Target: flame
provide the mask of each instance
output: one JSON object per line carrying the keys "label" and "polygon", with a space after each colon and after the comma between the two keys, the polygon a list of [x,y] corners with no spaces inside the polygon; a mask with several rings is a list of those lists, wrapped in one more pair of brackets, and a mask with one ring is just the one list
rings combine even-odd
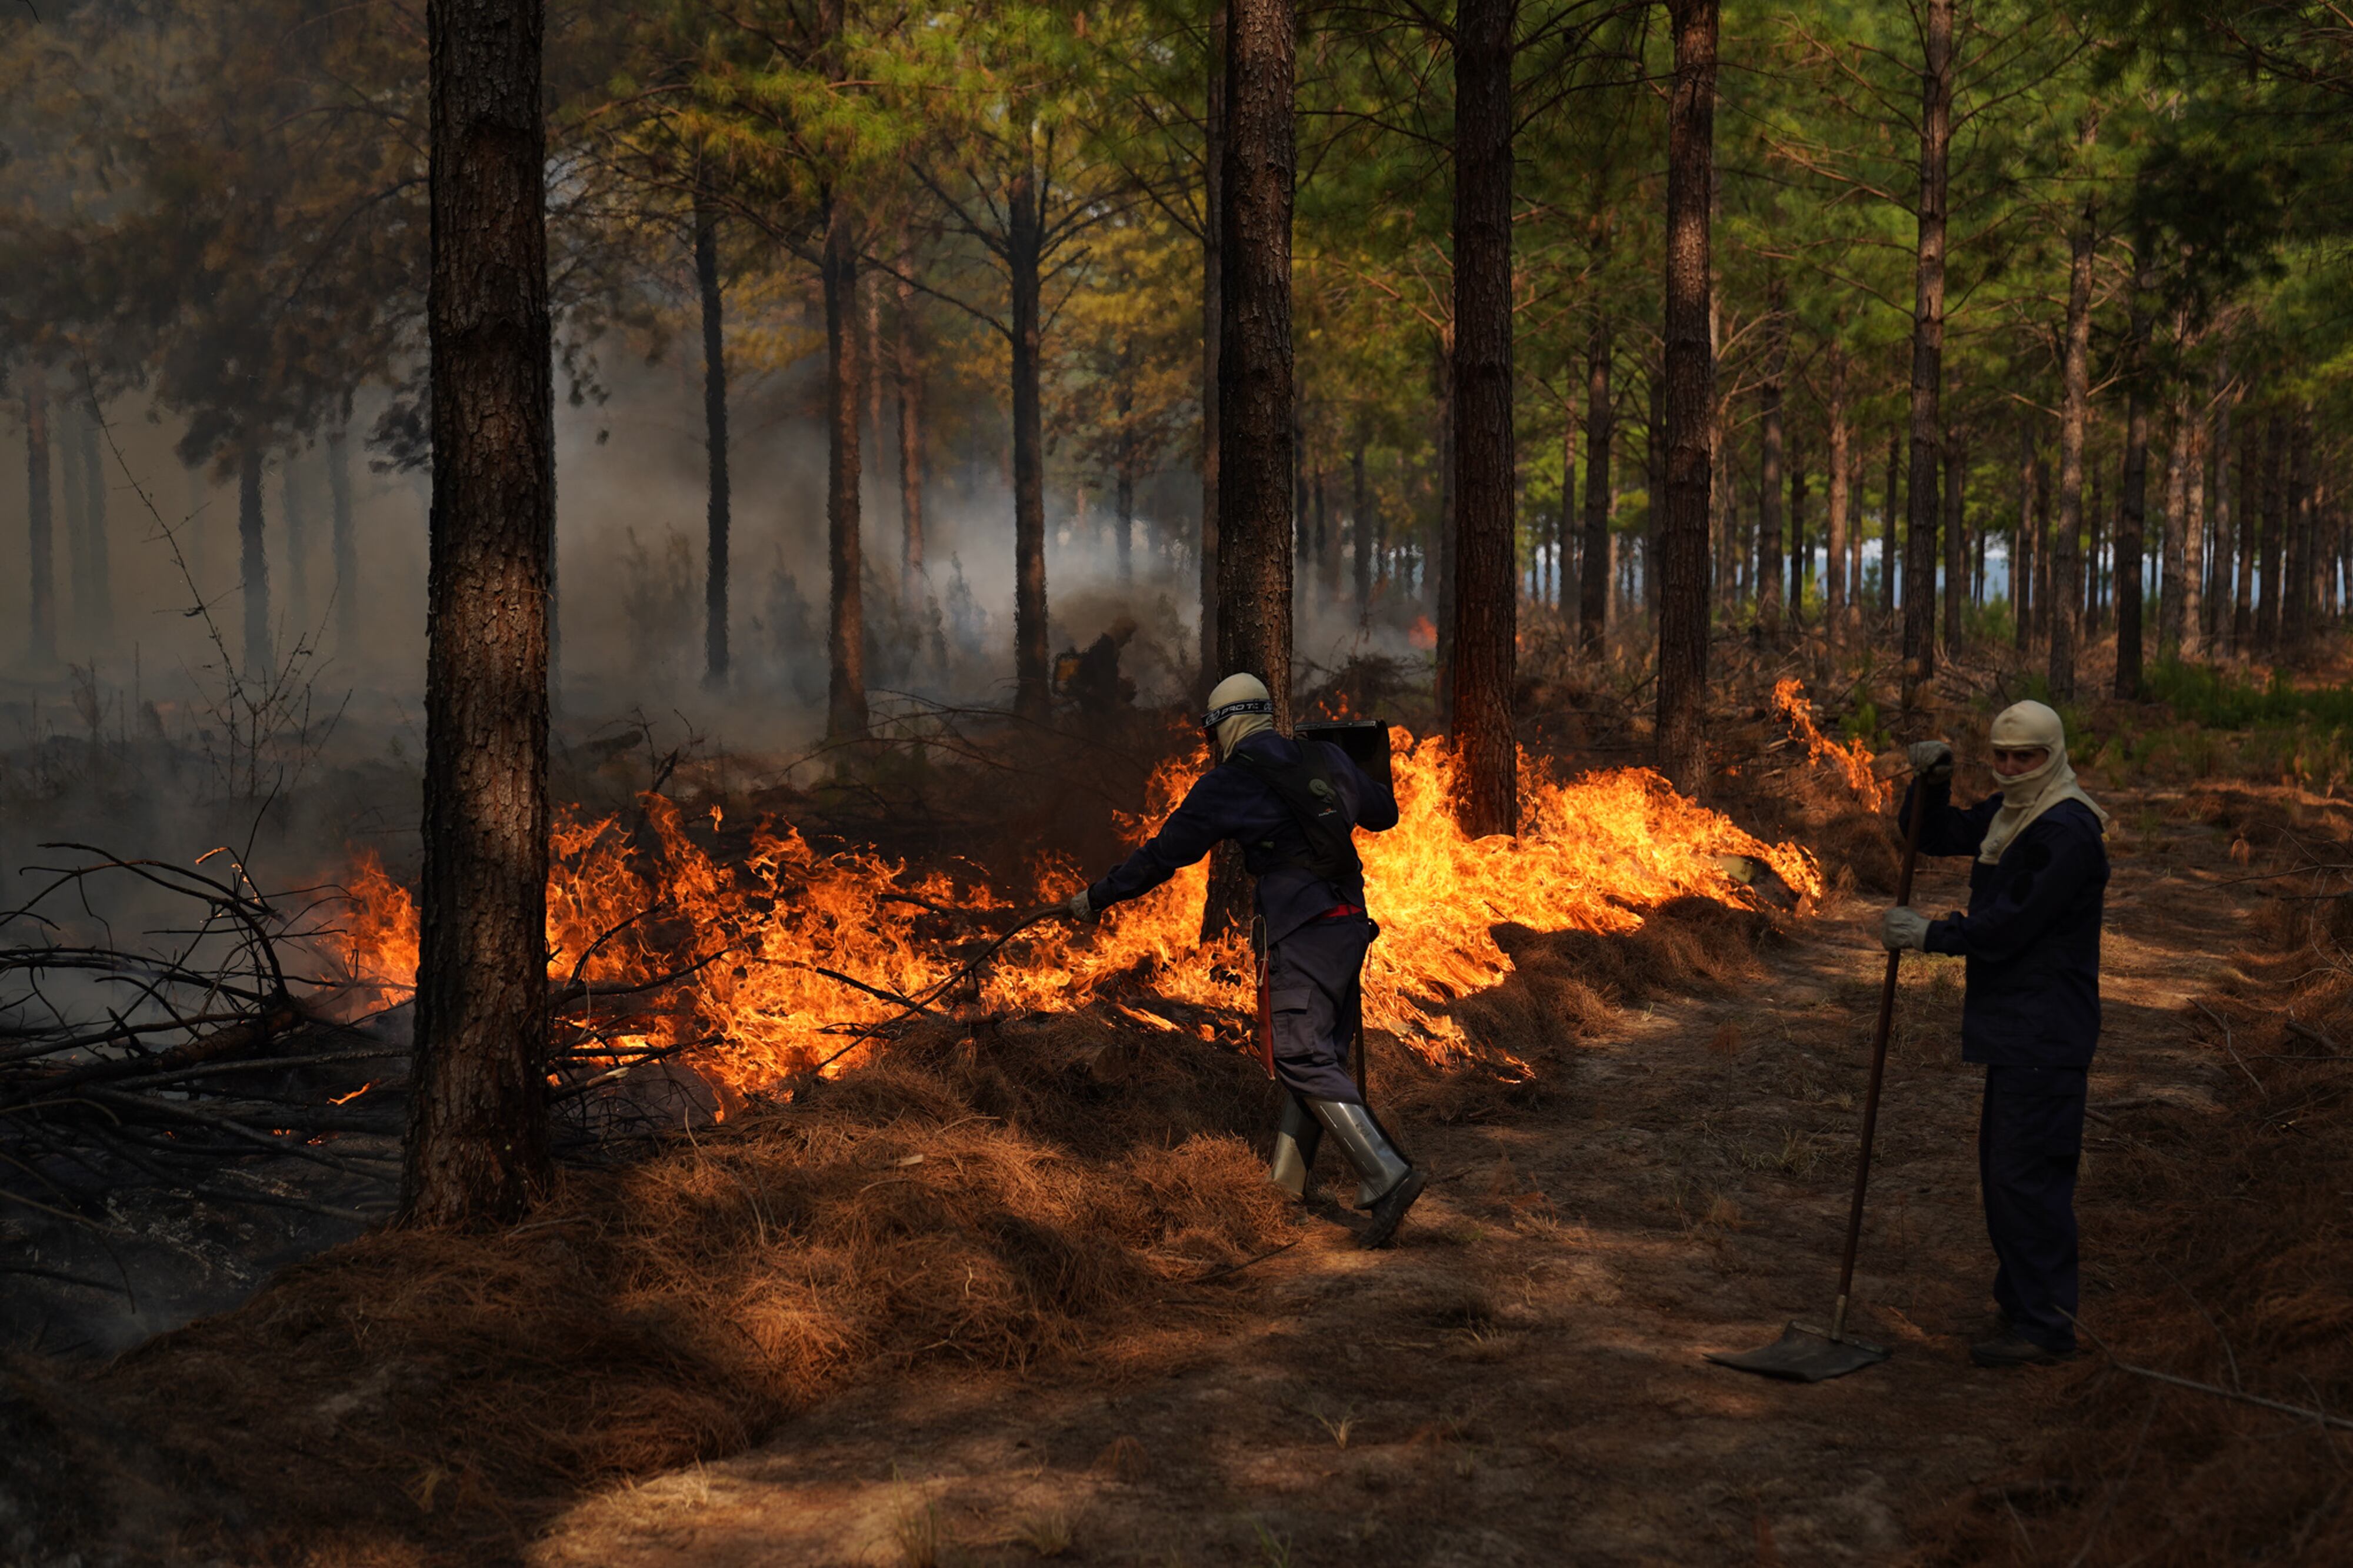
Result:
{"label": "flame", "polygon": [[360,849],[344,884],[348,905],[332,936],[322,944],[342,967],[341,985],[326,1007],[338,1021],[347,1022],[406,999],[413,991],[419,948],[418,913],[407,890],[390,876],[375,848]]}
{"label": "flame", "polygon": [[1811,702],[1805,695],[1801,681],[1794,678],[1784,678],[1777,682],[1772,697],[1774,711],[1787,718],[1796,736],[1807,743],[1809,763],[1831,763],[1866,809],[1879,811],[1892,793],[1892,785],[1882,784],[1874,773],[1873,752],[1859,737],[1842,744],[1825,736],[1814,721]]}
{"label": "flame", "polygon": [[[641,831],[615,817],[561,816],[554,834],[548,919],[551,980],[590,991],[589,1025],[617,1058],[691,1043],[697,1068],[728,1092],[751,1092],[838,1057],[828,1072],[854,1065],[867,1048],[858,1033],[906,1014],[905,1002],[951,980],[1012,906],[994,893],[863,852],[819,853],[787,823],[757,824],[747,853],[722,858],[688,836],[688,816],[666,797],[645,795]],[[1677,794],[1654,772],[1628,768],[1555,781],[1523,756],[1520,836],[1466,838],[1449,811],[1452,765],[1442,741],[1394,733],[1391,752],[1401,821],[1388,833],[1358,836],[1371,910],[1382,928],[1365,971],[1365,1022],[1449,1066],[1481,1055],[1448,1010],[1453,1000],[1504,981],[1514,966],[1490,933],[1498,923],[1620,933],[1641,926],[1643,910],[1685,895],[1753,907],[1757,895],[1729,874],[1725,857],[1761,859],[1802,898],[1820,895],[1823,879],[1811,856],[1794,844],[1768,845]],[[942,996],[936,1005],[1000,1012],[1071,1009],[1098,997],[1139,1025],[1214,1036],[1201,1022],[1176,1026],[1148,1007],[1154,999],[1221,1012],[1237,1045],[1247,1025],[1249,958],[1239,935],[1205,947],[1198,941],[1208,873],[1198,864],[1083,932],[1058,923],[1034,928],[1005,947],[969,994]],[[366,854],[350,881],[359,907],[348,930],[353,973],[386,995],[414,983],[417,922],[406,892]],[[1144,811],[1120,824],[1130,843],[1144,839],[1208,764],[1198,749],[1155,770]],[[596,987],[634,984],[708,960],[681,985],[595,999]],[[1047,880],[1066,889],[1083,875],[1069,864],[1049,866]],[[1491,1052],[1481,1059],[1507,1075],[1525,1068]]]}

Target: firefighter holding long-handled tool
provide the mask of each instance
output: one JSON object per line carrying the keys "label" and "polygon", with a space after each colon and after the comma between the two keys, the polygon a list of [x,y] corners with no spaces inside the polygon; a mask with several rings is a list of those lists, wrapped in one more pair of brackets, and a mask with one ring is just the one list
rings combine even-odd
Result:
{"label": "firefighter holding long-handled tool", "polygon": [[1258,677],[1237,673],[1218,683],[1202,721],[1217,764],[1200,777],[1154,837],[1117,868],[1069,900],[1070,915],[1083,921],[1160,885],[1225,839],[1239,842],[1254,879],[1261,1052],[1285,1091],[1271,1178],[1294,1196],[1303,1196],[1319,1142],[1328,1133],[1361,1179],[1356,1205],[1371,1213],[1358,1242],[1368,1248],[1387,1245],[1427,1182],[1370,1111],[1350,1062],[1359,1032],[1361,967],[1377,929],[1369,917],[1352,830],[1385,831],[1399,817],[1387,774],[1384,740],[1378,777],[1330,741],[1284,736],[1275,729],[1271,694]]}
{"label": "firefighter holding long-handled tool", "polygon": [[1891,908],[1883,915],[1883,945],[1966,958],[1962,1058],[1988,1068],[1978,1141],[1987,1230],[1998,1262],[1992,1291],[2000,1314],[1996,1332],[1970,1350],[1977,1365],[1998,1367],[2049,1363],[2074,1353],[2079,1242],[2073,1201],[2085,1112],[2087,1071],[2100,1030],[2100,931],[2109,868],[2102,837],[2106,815],[2076,784],[2058,713],[2029,700],[2002,710],[1990,728],[1991,763],[1999,792],[1965,809],[1951,805],[1952,751],[1943,741],[1914,744],[1915,789],[1926,794],[1918,849],[1932,856],[1974,856],[1968,910],[1932,920],[1908,908]]}

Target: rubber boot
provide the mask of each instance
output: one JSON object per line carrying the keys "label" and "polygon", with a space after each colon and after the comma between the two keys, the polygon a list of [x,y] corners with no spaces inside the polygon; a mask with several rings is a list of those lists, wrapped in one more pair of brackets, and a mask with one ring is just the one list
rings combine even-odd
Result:
{"label": "rubber boot", "polygon": [[1335,1141],[1361,1179],[1356,1206],[1370,1211],[1372,1222],[1358,1237],[1359,1246],[1369,1249],[1385,1246],[1392,1239],[1406,1212],[1426,1186],[1427,1177],[1402,1156],[1365,1106],[1360,1104],[1318,1100],[1308,1102],[1314,1114]]}
{"label": "rubber boot", "polygon": [[1285,1093],[1269,1176],[1270,1182],[1296,1200],[1305,1201],[1312,1183],[1314,1164],[1323,1134],[1323,1125],[1310,1114],[1296,1095]]}

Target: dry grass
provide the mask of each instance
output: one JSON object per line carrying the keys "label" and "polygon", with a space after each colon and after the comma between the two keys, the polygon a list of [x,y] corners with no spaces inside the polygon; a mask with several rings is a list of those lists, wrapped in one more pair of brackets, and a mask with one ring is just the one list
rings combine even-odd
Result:
{"label": "dry grass", "polygon": [[[1068,1016],[1041,1024],[934,1029],[800,1105],[763,1108],[624,1171],[570,1174],[530,1223],[497,1235],[385,1230],[287,1271],[240,1310],[159,1338],[107,1368],[76,1379],[17,1368],[4,1414],[18,1455],[53,1453],[87,1492],[154,1492],[154,1508],[114,1520],[41,1487],[84,1540],[174,1537],[170,1554],[257,1563],[492,1561],[513,1557],[554,1509],[586,1488],[736,1450],[857,1369],[940,1359],[1018,1366],[1060,1349],[1171,1281],[1264,1249],[1284,1213],[1239,1130],[1261,1120],[1264,1092],[1242,1058],[1204,1046],[1158,1044],[1106,1091],[1085,1070],[1117,1038],[1101,1023]],[[21,1468],[7,1490],[34,1494]]]}

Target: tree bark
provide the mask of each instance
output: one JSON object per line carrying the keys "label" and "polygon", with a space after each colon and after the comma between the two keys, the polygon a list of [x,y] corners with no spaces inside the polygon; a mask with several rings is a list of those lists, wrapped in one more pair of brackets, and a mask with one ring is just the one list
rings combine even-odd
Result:
{"label": "tree bark", "polygon": [[[2176,386],[2170,420],[2171,429],[2166,479],[2166,508],[2159,549],[2159,578],[2157,625],[2158,658],[2162,662],[2179,661],[2183,650],[2186,612],[2195,595],[2185,591],[2190,561],[2189,532],[2194,525],[2189,516],[2189,496],[2192,482],[2193,419],[2187,385]],[[2202,513],[2202,486],[2199,511]]]}
{"label": "tree bark", "polygon": [[245,679],[266,686],[274,667],[263,505],[263,460],[259,446],[248,444],[240,454],[239,484],[240,598],[243,615]]}
{"label": "tree bark", "polygon": [[1515,671],[1518,589],[1513,359],[1512,216],[1514,112],[1511,83],[1516,0],[1461,0],[1455,22],[1454,371],[1456,573],[1451,740],[1455,752],[1454,811],[1469,837],[1517,834],[1517,752],[1512,702]]}
{"label": "tree bark", "polygon": [[1943,446],[1944,486],[1942,495],[1944,506],[1943,535],[1945,573],[1942,623],[1945,646],[1957,655],[1963,644],[1968,582],[1968,542],[1966,504],[1967,450],[1962,433],[1957,426],[1947,426]]}
{"label": "tree bark", "polygon": [[1045,195],[1035,170],[1023,169],[1012,181],[1007,195],[1008,216],[1005,258],[1008,271],[1011,339],[1012,412],[1016,564],[1016,710],[1024,718],[1041,723],[1050,719],[1051,695],[1045,547],[1041,393],[1043,209]]}
{"label": "tree bark", "polygon": [[729,623],[730,498],[726,370],[723,327],[723,302],[718,260],[718,212],[704,181],[698,177],[693,195],[693,245],[704,363],[703,400],[706,427],[707,482],[706,662],[704,685],[714,689],[725,686],[730,671]]}
{"label": "tree bark", "polygon": [[51,458],[47,390],[36,374],[25,376],[25,412],[27,459],[28,661],[36,671],[44,671],[55,663],[57,653],[57,607],[55,581]]}
{"label": "tree bark", "polygon": [[1789,622],[1794,626],[1802,623],[1806,584],[1810,575],[1811,552],[1807,528],[1808,474],[1798,440],[1793,433],[1786,441],[1786,456],[1788,471],[1789,556]]}
{"label": "tree bark", "polygon": [[[1757,611],[1759,628],[1767,640],[1778,640],[1781,633],[1784,522],[1780,512],[1784,449],[1783,407],[1789,331],[1786,307],[1786,285],[1776,276],[1767,286],[1767,308],[1771,323],[1760,394],[1760,456],[1757,579]],[[1790,557],[1793,584],[1788,601],[1793,621],[1801,618],[1802,601],[1795,585],[1799,560],[1794,551]]]}
{"label": "tree bark", "polygon": [[[1229,14],[1224,97],[1219,372],[1219,566],[1217,678],[1241,671],[1259,675],[1272,697],[1277,729],[1290,730],[1293,546],[1291,510],[1293,392],[1290,290],[1293,200],[1296,173],[1293,90],[1297,21],[1293,0],[1233,0]],[[1247,881],[1237,852],[1214,858],[1203,937],[1215,938],[1247,916]]]}
{"label": "tree bark", "polygon": [[1902,648],[1908,687],[1936,673],[1936,540],[1940,495],[1937,479],[1946,437],[1941,409],[1941,363],[1944,331],[1949,155],[1954,81],[1953,47],[1954,0],[1927,0],[1925,20],[1915,263],[1915,299],[1912,339],[1909,446],[1910,449]]}
{"label": "tree bark", "polygon": [[870,725],[863,679],[862,546],[860,501],[861,408],[858,344],[858,249],[853,220],[844,201],[830,197],[820,268],[827,326],[828,450],[828,514],[829,584],[828,739],[838,741],[863,734]]}
{"label": "tree bark", "polygon": [[2259,649],[2265,654],[2275,654],[2279,647],[2282,624],[2283,573],[2285,528],[2285,474],[2287,437],[2285,420],[2275,411],[2265,419],[2262,482],[2263,502],[2263,536],[2260,549],[2256,639]]}
{"label": "tree bark", "polygon": [[1227,59],[1229,53],[1230,22],[1228,11],[1220,6],[1211,19],[1204,142],[1203,250],[1200,465],[1201,509],[1198,561],[1199,574],[1199,695],[1204,697],[1217,679],[1220,647],[1218,624],[1220,541],[1220,355],[1223,328],[1222,285],[1222,237],[1226,218],[1223,191],[1227,116]]}
{"label": "tree bark", "polygon": [[[2124,700],[2138,700],[2143,674],[2143,614],[2141,578],[2146,533],[2149,427],[2148,348],[2151,328],[2147,308],[2147,289],[2154,285],[2146,262],[2137,259],[2126,349],[2128,383],[2125,447],[2114,573],[2116,637],[2114,695]],[[2179,504],[2168,508],[2167,542],[2173,542]],[[2168,567],[2178,566],[2177,549],[2168,558]]]}
{"label": "tree bark", "polygon": [[335,645],[338,657],[348,662],[356,658],[361,648],[358,621],[359,580],[347,429],[340,421],[330,429],[325,438],[327,472],[331,499],[331,546],[333,568],[336,637]]}
{"label": "tree bark", "polygon": [[1375,531],[1372,503],[1367,482],[1366,449],[1361,434],[1351,454],[1351,505],[1350,515],[1353,542],[1353,589],[1360,626],[1368,620],[1373,591],[1373,559],[1375,552]]}
{"label": "tree bark", "polygon": [[2094,210],[2087,203],[2071,236],[2071,262],[2063,367],[2063,400],[2057,531],[2052,544],[2049,626],[2048,683],[2054,701],[2073,700],[2075,690],[2075,668],[2083,605],[2081,550],[2084,526],[2084,442],[2088,397],[2092,269],[2096,239]]}
{"label": "tree bark", "polygon": [[902,581],[904,604],[911,616],[923,610],[925,580],[924,446],[926,414],[921,344],[918,338],[915,289],[907,279],[913,270],[913,258],[903,247],[899,257],[893,363],[899,456],[899,481],[902,531]]}
{"label": "tree bark", "polygon": [[2259,424],[2252,416],[2240,433],[2235,492],[2238,517],[2235,545],[2235,570],[2232,591],[2231,636],[2232,652],[2243,658],[2252,651],[2253,633],[2253,579],[2259,552],[2259,523],[2263,502],[2261,463],[2262,432]]}
{"label": "tree bark", "polygon": [[1899,532],[1897,519],[1903,512],[1902,485],[1904,442],[1902,433],[1890,435],[1881,531],[1881,554],[1879,586],[1882,616],[1891,617],[1897,606]]}
{"label": "tree bark", "polygon": [[1831,345],[1827,412],[1829,426],[1828,486],[1823,625],[1832,638],[1843,637],[1848,629],[1849,584],[1847,561],[1851,542],[1851,434],[1847,399],[1847,363],[1842,347]]}
{"label": "tree bark", "polygon": [[2299,412],[2290,424],[2286,499],[2287,548],[2283,613],[2283,646],[2289,657],[2301,659],[2307,652],[2316,617],[2316,525],[2314,490],[2311,420],[2308,408]]}
{"label": "tree bark", "polygon": [[1663,335],[1665,354],[1665,506],[1660,531],[1657,748],[1660,769],[1686,794],[1698,794],[1706,781],[1703,711],[1709,637],[1708,532],[1711,472],[1708,427],[1715,405],[1715,367],[1710,331],[1714,111],[1716,89],[1719,0],[1670,0],[1674,66],[1670,108]]}
{"label": "tree bark", "polygon": [[413,1224],[494,1224],[512,1221],[543,1186],[547,1173],[543,1094],[546,1023],[548,553],[552,525],[552,384],[544,221],[541,0],[429,0],[431,227],[428,312],[434,431],[420,950],[415,1008],[416,1062],[404,1173],[403,1215]]}
{"label": "tree bark", "polygon": [[1611,324],[1606,316],[1596,314],[1588,345],[1585,419],[1585,479],[1582,555],[1579,588],[1579,642],[1586,653],[1599,653],[1604,644],[1611,585],[1612,553],[1609,547],[1610,465],[1614,414],[1610,384],[1612,352]]}

